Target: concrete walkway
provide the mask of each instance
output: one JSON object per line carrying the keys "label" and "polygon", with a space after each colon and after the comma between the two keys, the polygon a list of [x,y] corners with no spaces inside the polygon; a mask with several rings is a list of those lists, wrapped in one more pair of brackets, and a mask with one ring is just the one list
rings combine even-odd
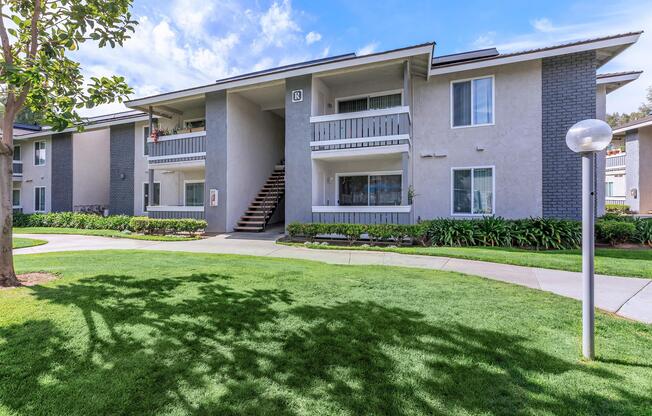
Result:
{"label": "concrete walkway", "polygon": [[[16,254],[25,254],[70,251],[120,249],[135,250],[153,250],[250,255],[311,260],[334,264],[379,265],[410,267],[460,272],[546,291],[570,298],[581,299],[581,274],[579,273],[467,260],[428,256],[408,255],[395,253],[336,250],[319,250],[275,244],[275,240],[281,236],[277,230],[261,234],[225,234],[200,240],[177,242],[162,242],[73,235],[18,235],[49,241],[46,245],[14,250]],[[652,320],[652,279],[601,276],[596,276],[596,307],[630,319],[650,324]]]}

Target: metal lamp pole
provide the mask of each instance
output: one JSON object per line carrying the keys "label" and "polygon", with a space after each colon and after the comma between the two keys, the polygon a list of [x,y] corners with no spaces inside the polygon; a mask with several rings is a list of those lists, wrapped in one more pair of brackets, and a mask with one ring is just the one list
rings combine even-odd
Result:
{"label": "metal lamp pole", "polygon": [[612,131],[609,125],[601,120],[589,119],[578,122],[570,128],[566,136],[566,143],[571,150],[581,154],[582,164],[582,284],[583,288],[582,309],[583,320],[582,343],[582,354],[587,359],[592,360],[595,355],[594,337],[595,319],[594,254],[595,240],[594,236],[595,218],[595,154],[605,149],[611,141]]}
{"label": "metal lamp pole", "polygon": [[594,240],[595,208],[595,158],[594,153],[582,153],[582,272],[583,297],[582,299],[583,325],[583,342],[582,349],[584,357],[591,360],[594,358],[594,314],[594,248],[595,244]]}

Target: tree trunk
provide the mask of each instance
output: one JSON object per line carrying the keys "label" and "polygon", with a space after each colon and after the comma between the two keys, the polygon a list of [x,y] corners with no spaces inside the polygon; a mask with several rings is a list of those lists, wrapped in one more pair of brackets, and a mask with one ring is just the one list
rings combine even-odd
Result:
{"label": "tree trunk", "polygon": [[12,237],[13,205],[12,199],[13,147],[10,143],[13,143],[13,121],[8,124],[6,114],[3,124],[3,134],[2,143],[0,143],[0,226],[2,229],[2,233],[0,237],[0,286],[6,287],[19,285],[13,266]]}

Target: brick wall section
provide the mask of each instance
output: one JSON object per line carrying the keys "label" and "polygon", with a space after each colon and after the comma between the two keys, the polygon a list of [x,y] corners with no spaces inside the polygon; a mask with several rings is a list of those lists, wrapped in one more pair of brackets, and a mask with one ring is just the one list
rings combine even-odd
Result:
{"label": "brick wall section", "polygon": [[73,207],[73,154],[72,133],[61,133],[52,136],[51,145],[51,161],[52,165],[51,178],[51,212],[61,212],[72,211]]}
{"label": "brick wall section", "polygon": [[565,141],[566,132],[573,124],[584,119],[596,117],[596,63],[594,51],[590,51],[542,59],[542,107],[543,195],[543,216],[548,217],[568,219],[580,219],[582,210],[581,203],[581,157],[567,148]]}
{"label": "brick wall section", "polygon": [[110,199],[109,206],[110,214],[115,215],[119,214],[130,215],[134,215],[134,169],[135,127],[134,123],[129,123],[110,127]]}

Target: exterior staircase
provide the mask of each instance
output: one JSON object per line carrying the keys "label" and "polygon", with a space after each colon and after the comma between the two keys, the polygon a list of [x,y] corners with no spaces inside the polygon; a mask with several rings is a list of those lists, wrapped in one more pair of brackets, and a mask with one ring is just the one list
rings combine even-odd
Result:
{"label": "exterior staircase", "polygon": [[274,170],[258,194],[250,204],[247,210],[234,228],[234,231],[241,232],[262,232],[274,213],[285,192],[285,165],[276,165]]}

